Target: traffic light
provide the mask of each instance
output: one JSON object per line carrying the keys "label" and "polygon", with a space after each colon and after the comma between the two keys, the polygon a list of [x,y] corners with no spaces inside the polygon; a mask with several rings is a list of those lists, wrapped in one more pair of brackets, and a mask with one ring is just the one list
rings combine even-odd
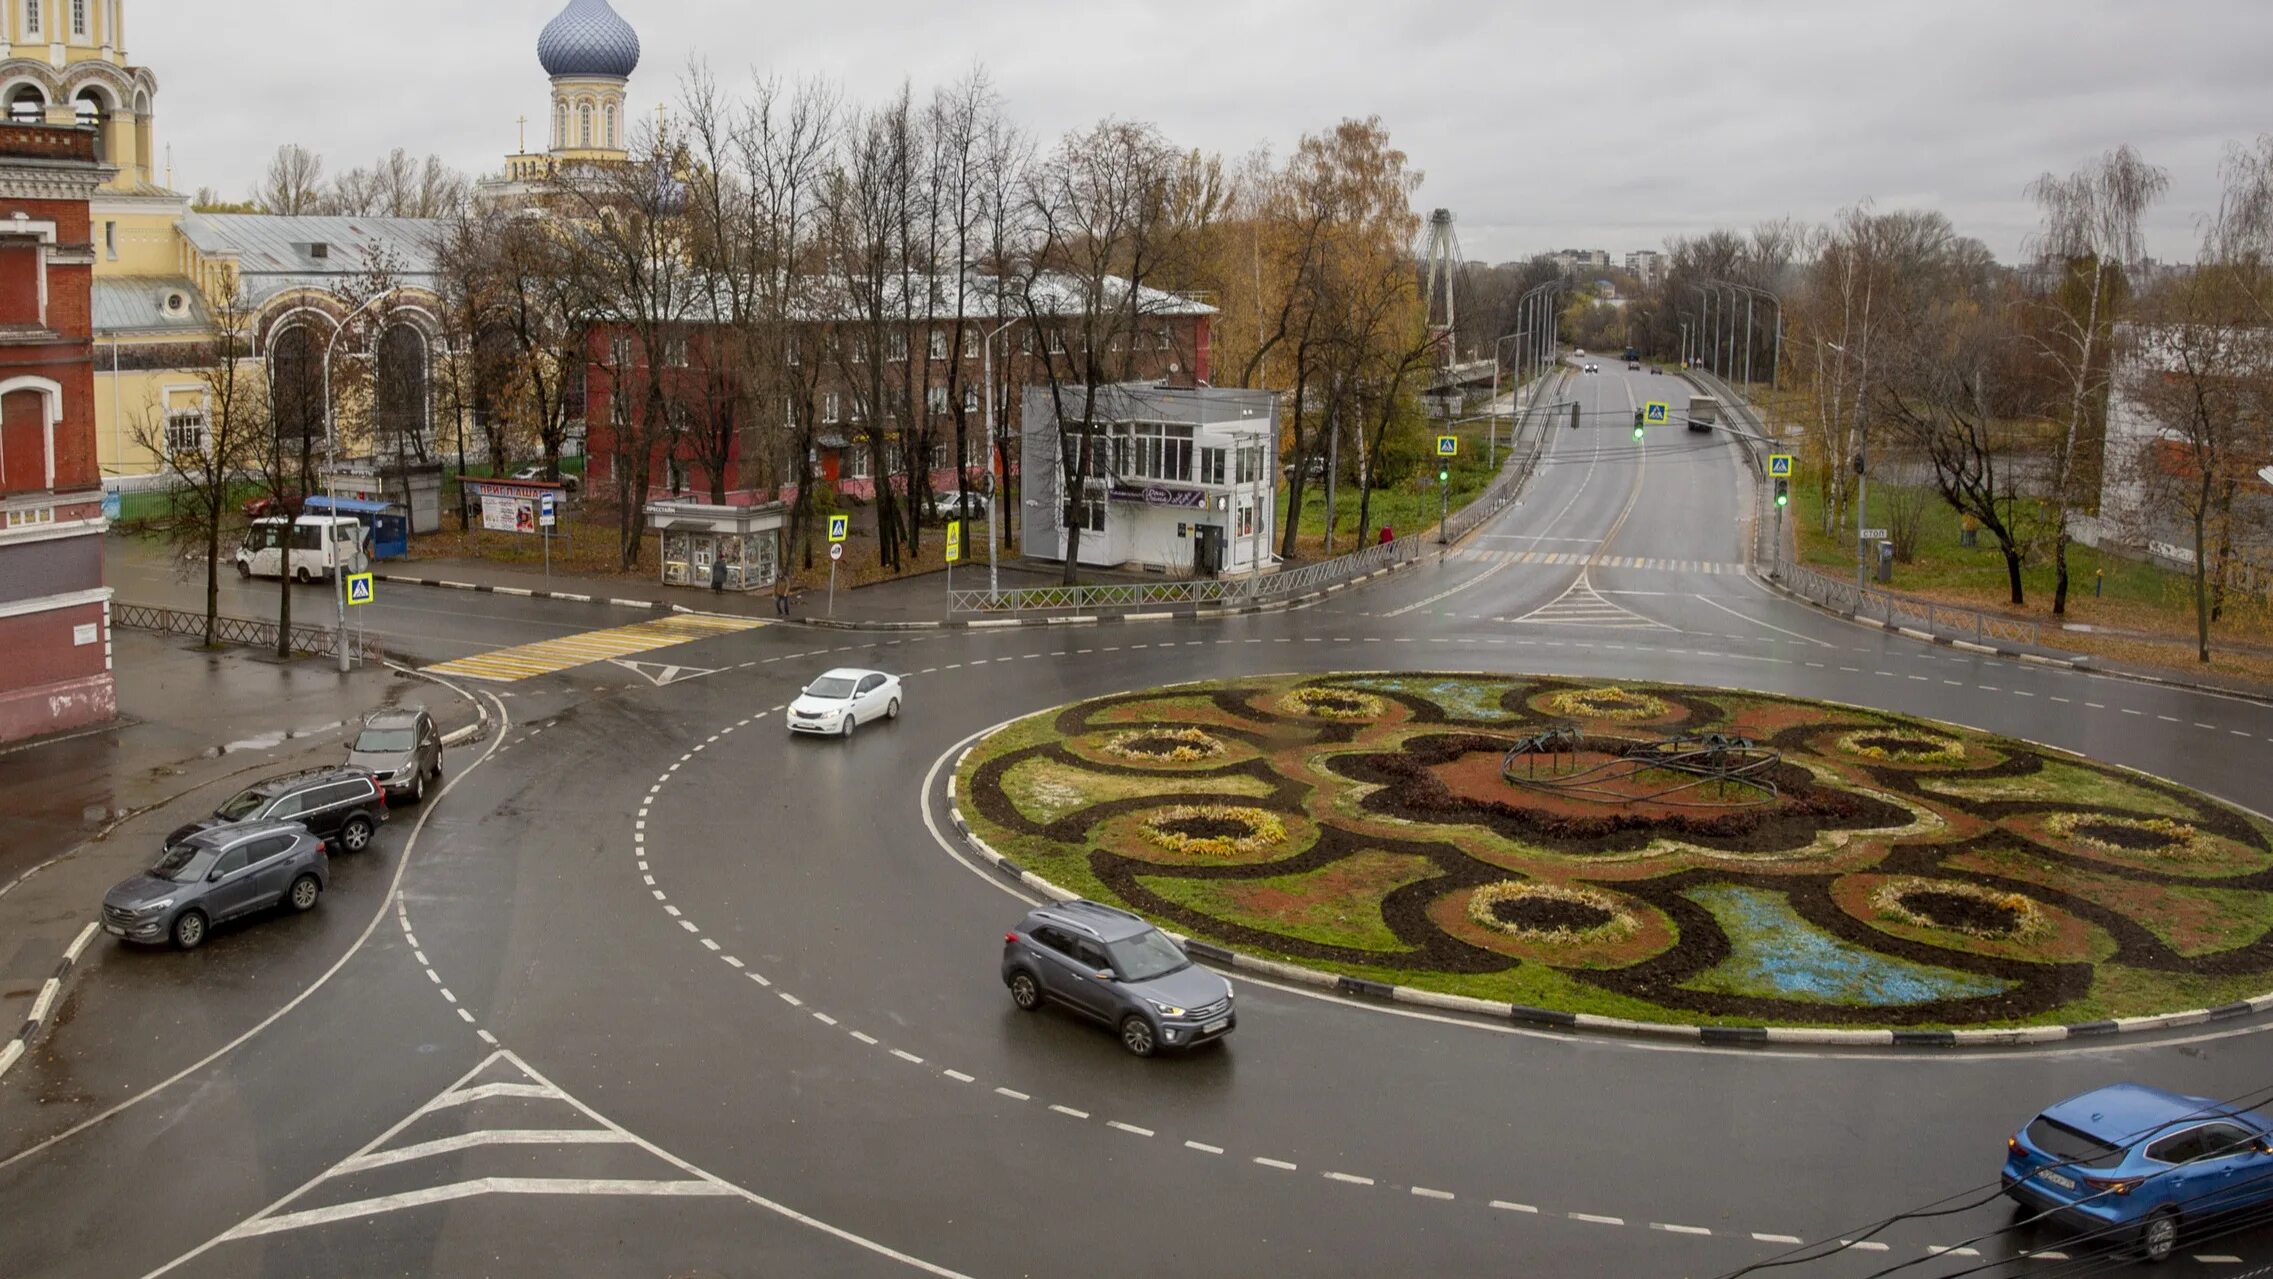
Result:
{"label": "traffic light", "polygon": [[1440,468],[1438,479],[1441,484],[1447,484],[1449,480],[1449,468]]}
{"label": "traffic light", "polygon": [[1644,440],[1644,410],[1637,408],[1634,414],[1633,436],[1638,441]]}
{"label": "traffic light", "polygon": [[1779,478],[1774,481],[1775,487],[1775,504],[1780,509],[1788,506],[1789,498],[1789,479]]}

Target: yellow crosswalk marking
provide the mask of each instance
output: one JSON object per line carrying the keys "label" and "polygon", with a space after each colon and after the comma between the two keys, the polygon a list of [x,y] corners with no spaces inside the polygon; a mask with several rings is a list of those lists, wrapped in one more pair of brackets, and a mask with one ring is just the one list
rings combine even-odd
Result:
{"label": "yellow crosswalk marking", "polygon": [[757,628],[766,624],[758,620],[704,615],[676,615],[609,629],[587,632],[497,650],[431,665],[425,669],[436,674],[503,682],[530,678],[601,661]]}

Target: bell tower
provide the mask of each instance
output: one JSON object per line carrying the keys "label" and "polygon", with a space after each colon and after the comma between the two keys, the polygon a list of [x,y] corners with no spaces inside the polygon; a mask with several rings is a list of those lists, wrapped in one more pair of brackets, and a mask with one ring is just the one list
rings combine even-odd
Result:
{"label": "bell tower", "polygon": [[118,171],[101,188],[110,193],[131,194],[157,190],[154,100],[157,92],[156,78],[148,69],[132,65],[126,48],[124,13],[127,0],[0,0],[0,84],[7,85],[1,107],[11,121],[86,125],[96,128],[98,160]]}

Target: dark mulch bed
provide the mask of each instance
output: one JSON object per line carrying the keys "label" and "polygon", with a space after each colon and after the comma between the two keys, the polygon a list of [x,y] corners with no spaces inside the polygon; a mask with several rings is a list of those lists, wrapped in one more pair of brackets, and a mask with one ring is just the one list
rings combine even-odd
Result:
{"label": "dark mulch bed", "polygon": [[1992,938],[2008,936],[2018,929],[2021,921],[2020,911],[1967,894],[1930,890],[1917,890],[1900,894],[1897,899],[1902,908],[1940,927]]}
{"label": "dark mulch bed", "polygon": [[1205,749],[1195,743],[1164,734],[1136,737],[1117,743],[1115,749],[1124,753],[1166,759],[1172,758],[1179,750],[1194,749]]}
{"label": "dark mulch bed", "polygon": [[1887,735],[1875,735],[1856,739],[1854,744],[1859,747],[1883,751],[1898,758],[1908,756],[1934,753],[1945,749],[1946,743],[1926,739]]}
{"label": "dark mulch bed", "polygon": [[1610,923],[1616,917],[1609,911],[1586,903],[1557,898],[1533,896],[1495,902],[1491,909],[1492,916],[1502,923],[1521,930],[1541,933],[1565,930],[1576,933],[1590,931]]}
{"label": "dark mulch bed", "polygon": [[2078,822],[2072,828],[2074,835],[2131,851],[2157,851],[2177,845],[2180,841],[2172,836],[2161,832],[2136,826],[2111,822]]}
{"label": "dark mulch bed", "polygon": [[1152,823],[1153,828],[1162,832],[1192,839],[1245,839],[1255,833],[1250,823],[1238,819],[1208,816],[1193,816]]}

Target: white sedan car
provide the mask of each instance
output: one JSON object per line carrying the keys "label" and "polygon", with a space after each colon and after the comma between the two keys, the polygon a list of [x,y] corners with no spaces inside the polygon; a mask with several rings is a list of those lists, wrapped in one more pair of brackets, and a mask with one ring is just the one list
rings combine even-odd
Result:
{"label": "white sedan car", "polygon": [[880,718],[897,719],[901,708],[901,684],[898,677],[883,672],[852,668],[830,670],[812,682],[787,708],[786,724],[790,731],[851,737],[857,725]]}

